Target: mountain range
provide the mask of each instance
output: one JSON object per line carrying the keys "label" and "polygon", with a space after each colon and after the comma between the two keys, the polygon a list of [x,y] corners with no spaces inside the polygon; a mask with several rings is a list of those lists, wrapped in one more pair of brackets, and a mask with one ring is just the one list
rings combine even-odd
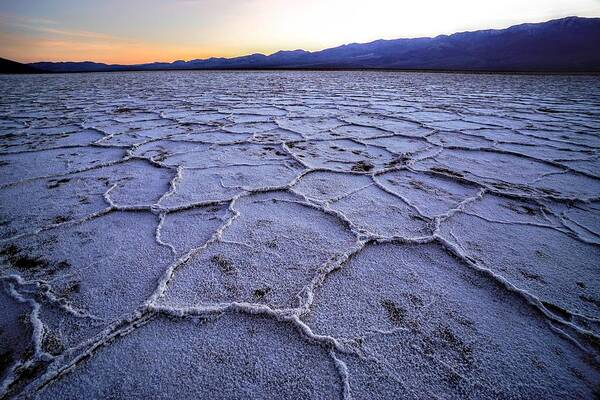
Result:
{"label": "mountain range", "polygon": [[18,74],[25,73],[38,73],[42,72],[42,71],[26,64],[23,64],[13,61],[2,58],[0,58],[0,73]]}
{"label": "mountain range", "polygon": [[313,52],[302,50],[280,51],[270,55],[254,54],[239,57],[199,59],[187,61],[180,60],[169,63],[160,62],[132,65],[121,65],[90,62],[38,62],[26,65],[41,71],[50,72],[82,72],[105,71],[214,69],[374,69],[429,70],[535,72],[600,72],[600,18],[567,17],[546,22],[519,24],[506,29],[465,32],[428,38],[381,40],[361,44],[355,43]]}

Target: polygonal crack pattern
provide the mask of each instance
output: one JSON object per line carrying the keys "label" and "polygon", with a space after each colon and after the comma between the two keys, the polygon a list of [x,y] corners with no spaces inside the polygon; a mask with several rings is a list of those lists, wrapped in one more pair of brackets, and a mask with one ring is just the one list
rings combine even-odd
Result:
{"label": "polygonal crack pattern", "polygon": [[600,269],[600,83],[595,78],[350,72],[189,72],[0,76],[0,302],[0,398],[72,399],[87,398],[341,398],[345,399],[434,398],[596,398],[600,392]]}

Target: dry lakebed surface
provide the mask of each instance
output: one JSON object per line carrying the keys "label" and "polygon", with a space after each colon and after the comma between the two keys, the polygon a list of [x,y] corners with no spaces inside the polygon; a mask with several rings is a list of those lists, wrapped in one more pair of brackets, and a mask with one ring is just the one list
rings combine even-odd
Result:
{"label": "dry lakebed surface", "polygon": [[476,75],[381,72],[218,72],[181,71],[0,76],[0,398],[65,399],[240,399],[595,399],[600,393],[600,78],[591,76]]}

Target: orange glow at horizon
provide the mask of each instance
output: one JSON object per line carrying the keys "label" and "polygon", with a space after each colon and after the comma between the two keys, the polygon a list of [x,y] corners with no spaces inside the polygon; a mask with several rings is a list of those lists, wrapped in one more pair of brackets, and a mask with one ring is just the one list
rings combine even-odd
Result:
{"label": "orange glow at horizon", "polygon": [[[223,52],[222,49],[211,49],[179,48],[166,45],[154,45],[142,43],[123,43],[107,41],[100,43],[92,43],[84,41],[63,40],[55,39],[29,40],[21,38],[10,38],[10,43],[4,43],[0,37],[0,46],[2,50],[1,57],[25,63],[44,61],[58,62],[63,61],[72,61],[76,62],[87,61],[101,62],[109,64],[136,64],[156,62],[171,62],[177,60],[187,60],[214,57],[233,57],[239,54],[239,51],[233,50]],[[32,55],[23,55],[22,48],[27,48]]]}

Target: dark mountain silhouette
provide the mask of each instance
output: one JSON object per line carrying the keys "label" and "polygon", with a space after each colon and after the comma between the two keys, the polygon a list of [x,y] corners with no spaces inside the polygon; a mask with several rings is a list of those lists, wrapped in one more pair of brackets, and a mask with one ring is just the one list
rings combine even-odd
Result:
{"label": "dark mountain silhouette", "polygon": [[20,63],[2,58],[0,58],[0,74],[10,74],[33,73],[41,73],[42,71],[29,65]]}
{"label": "dark mountain silhouette", "polygon": [[89,62],[61,62],[57,63],[41,62],[30,65],[43,70],[54,72],[111,71],[136,70],[195,69],[336,69],[340,68],[373,69],[448,70],[471,71],[600,72],[600,18],[569,17],[541,23],[521,24],[506,29],[465,32],[428,38],[382,40],[361,44],[354,43],[314,52],[299,50],[278,52],[271,55],[255,54],[232,58],[215,58],[133,65],[111,65]]}

